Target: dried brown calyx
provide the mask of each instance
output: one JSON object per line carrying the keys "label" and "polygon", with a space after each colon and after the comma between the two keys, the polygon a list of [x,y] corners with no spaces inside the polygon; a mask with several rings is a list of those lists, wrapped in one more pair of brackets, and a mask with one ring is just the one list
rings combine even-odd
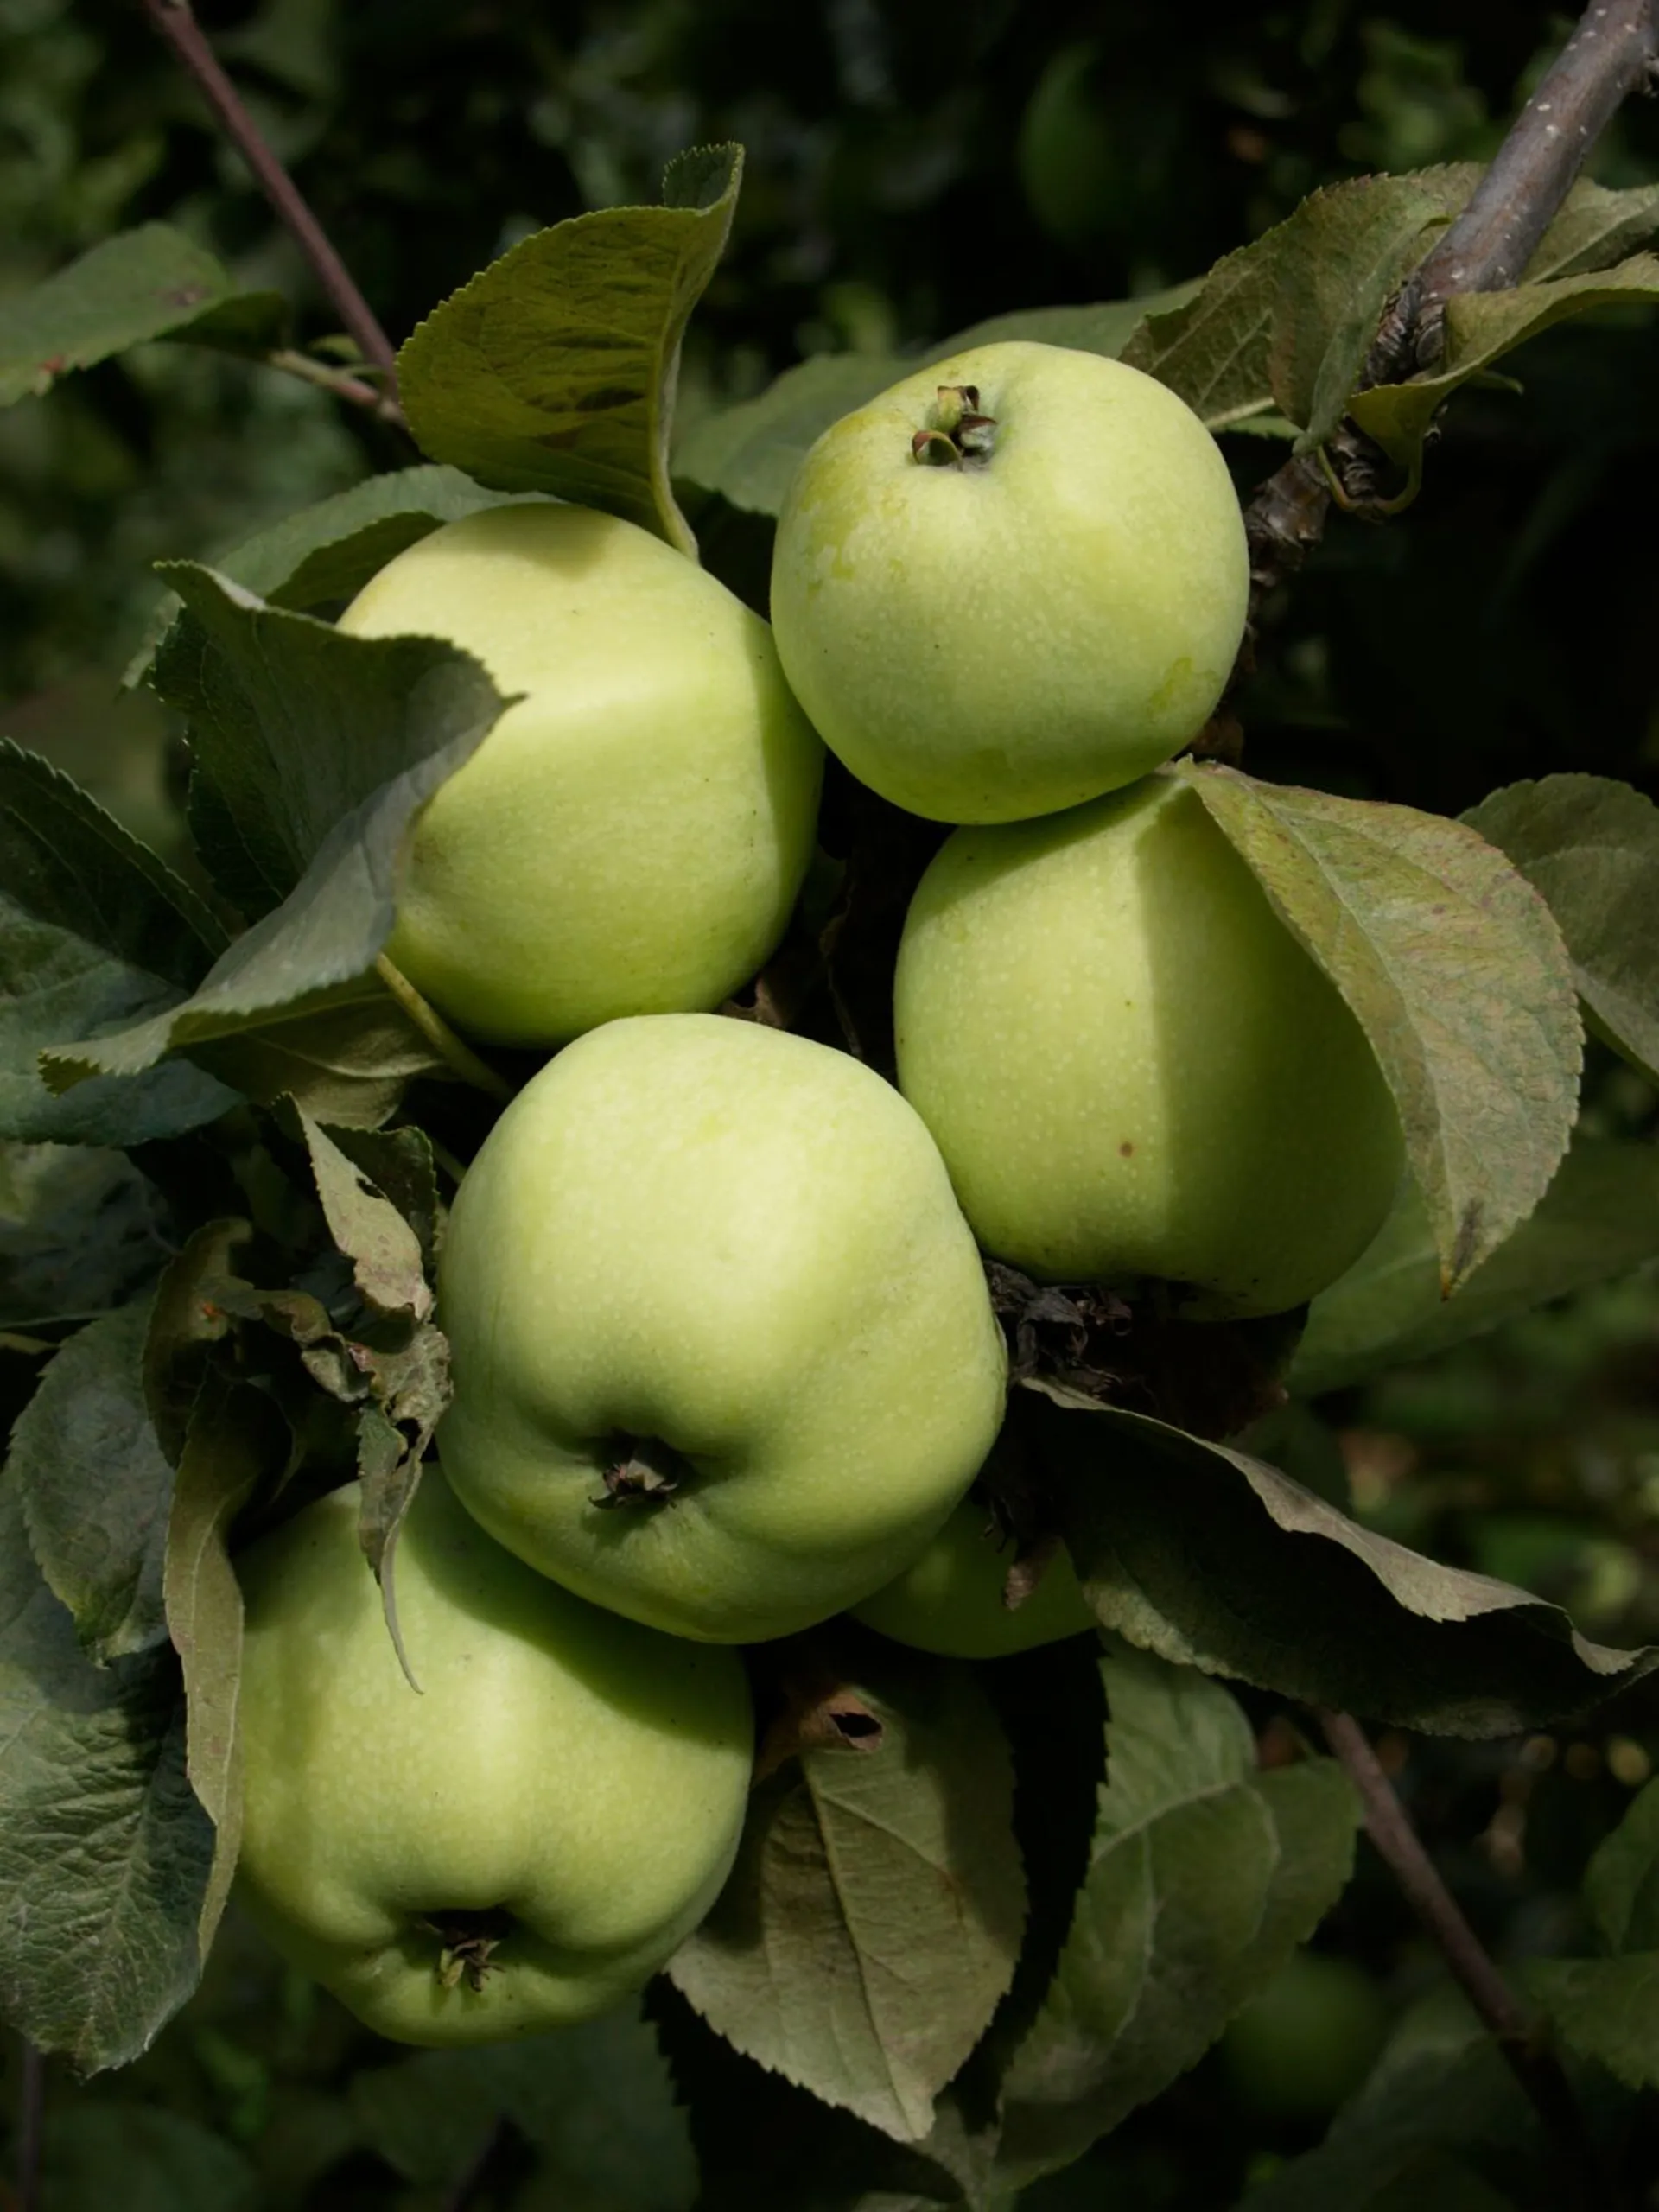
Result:
{"label": "dried brown calyx", "polygon": [[940,385],[929,423],[915,432],[911,443],[912,459],[924,465],[940,467],[982,467],[989,461],[995,444],[996,418],[981,410],[979,389],[972,385]]}
{"label": "dried brown calyx", "polygon": [[592,1498],[589,1503],[602,1510],[667,1506],[695,1472],[690,1460],[658,1438],[618,1432],[607,1440],[597,1455],[596,1465],[604,1486],[603,1493]]}
{"label": "dried brown calyx", "polygon": [[493,1955],[518,1925],[514,1915],[503,1907],[480,1909],[445,1908],[424,1916],[419,1925],[438,1939],[440,1948],[435,1972],[442,1987],[453,1990],[463,1981],[474,1993],[482,1990],[488,1974],[499,1968]]}

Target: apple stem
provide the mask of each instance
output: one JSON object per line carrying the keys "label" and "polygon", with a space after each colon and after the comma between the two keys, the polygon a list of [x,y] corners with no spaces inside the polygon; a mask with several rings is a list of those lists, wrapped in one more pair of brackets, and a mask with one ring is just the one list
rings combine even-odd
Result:
{"label": "apple stem", "polygon": [[516,1095],[513,1086],[474,1052],[448,1026],[439,1014],[384,954],[376,958],[376,971],[384,985],[421,1033],[458,1077],[504,1105]]}
{"label": "apple stem", "polygon": [[1611,2202],[1582,2109],[1558,2056],[1516,1998],[1435,1866],[1360,1723],[1347,1713],[1320,1710],[1318,1716],[1327,1743],[1358,1791],[1367,1832],[1407,1900],[1494,2039],[1557,2152],[1567,2190],[1562,2201],[1580,2212],[1605,2212]]}

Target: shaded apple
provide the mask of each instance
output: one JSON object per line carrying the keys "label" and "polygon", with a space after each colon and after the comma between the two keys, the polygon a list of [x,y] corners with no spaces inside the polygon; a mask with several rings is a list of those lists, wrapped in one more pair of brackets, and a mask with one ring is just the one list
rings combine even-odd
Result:
{"label": "shaded apple", "polygon": [[1390,1208],[1403,1157],[1393,1100],[1364,1034],[1339,994],[1274,912],[1264,892],[1187,783],[1173,773],[1037,823],[960,830],[945,843],[920,882],[907,917],[895,978],[895,1026],[899,1084],[938,1141],[966,1214],[984,1249],[1039,1280],[1132,1285],[1147,1277],[1174,1284],[1176,1302],[1194,1318],[1257,1315],[1292,1309],[1333,1281],[1364,1249]]}
{"label": "shaded apple", "polygon": [[830,427],[808,452],[784,501],[773,556],[771,607],[779,652],[790,683],[827,743],[857,778],[901,808],[949,823],[1003,823],[1054,812],[1127,784],[1166,760],[1205,723],[1231,671],[1244,623],[1249,577],[1242,515],[1227,468],[1211,435],[1185,403],[1153,378],[1103,356],[1026,340],[974,347],[922,370]]}
{"label": "shaded apple", "polygon": [[813,851],[823,750],[784,683],[767,626],[694,562],[631,523],[579,507],[539,501],[490,509],[445,525],[395,557],[350,604],[339,626],[365,639],[410,632],[440,637],[474,654],[505,695],[517,695],[475,753],[441,786],[416,819],[399,876],[390,958],[456,1027],[490,1042],[553,1046],[616,1015],[715,1007],[758,969],[779,940]]}
{"label": "shaded apple", "polygon": [[428,1467],[394,1551],[398,1619],[419,1691],[402,1674],[357,1536],[358,1486],[334,1491],[251,1548],[236,1562],[247,1609],[238,1714],[245,1791],[238,1893],[276,1948],[380,2034],[418,2044],[462,2044],[531,2034],[601,2012],[645,1982],[706,1912],[726,1878],[745,1814],[753,1730],[747,1683],[734,1654],[686,1648],[573,1597],[503,1551],[455,1503],[436,1466]]}
{"label": "shaded apple", "polygon": [[452,1345],[454,1395],[440,1434],[455,1491],[503,1544],[583,1595],[674,1633],[717,1641],[756,1641],[802,1628],[865,1597],[919,1554],[966,1491],[1000,1428],[1006,1357],[978,1255],[932,1139],[899,1092],[849,1056],[786,1033],[725,1017],[688,1014],[635,1018],[589,1033],[533,1078],[494,1128],[461,1185],[442,1252],[439,1310]]}
{"label": "shaded apple", "polygon": [[1064,1548],[1046,1559],[1034,1588],[1014,1607],[1007,1602],[1007,1577],[1015,1555],[987,1506],[972,1497],[959,1505],[925,1552],[893,1581],[851,1609],[856,1619],[899,1642],[942,1656],[984,1660],[1012,1655],[1096,1627]]}

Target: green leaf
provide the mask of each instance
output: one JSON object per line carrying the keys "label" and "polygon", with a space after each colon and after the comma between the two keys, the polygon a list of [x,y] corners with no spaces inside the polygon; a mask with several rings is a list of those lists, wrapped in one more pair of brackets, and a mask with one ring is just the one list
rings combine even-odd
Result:
{"label": "green leaf", "polygon": [[394,1205],[377,1188],[366,1170],[346,1154],[316,1122],[302,1112],[297,1117],[328,1230],[338,1250],[350,1261],[359,1294],[376,1315],[421,1321],[430,1313],[433,1300],[424,1274],[425,1255],[420,1237]]}
{"label": "green leaf", "polygon": [[1148,320],[1125,350],[1123,359],[1171,386],[1217,431],[1274,410],[1298,426],[1302,448],[1323,442],[1340,422],[1389,299],[1471,193],[1480,172],[1471,165],[1347,181],[1314,192],[1285,221],[1217,264],[1185,303]]}
{"label": "green leaf", "polygon": [[1022,2180],[1069,2162],[1195,2063],[1236,2010],[1268,1981],[1343,1892],[1351,1871],[1358,1802],[1336,1762],[1320,1758],[1268,1773],[1257,1770],[1252,1731],[1233,1698],[1201,1676],[1125,1648],[1103,1662],[1108,1697],[1107,1777],[1100,1789],[1090,1865],[1044,2007],[1003,2072],[1001,2169]]}
{"label": "green leaf", "polygon": [[213,1823],[216,1839],[212,1877],[202,1902],[199,1940],[205,1957],[227,1899],[239,1847],[242,1813],[240,1755],[236,1725],[242,1646],[243,1605],[229,1550],[229,1534],[235,1517],[281,1458],[280,1421],[267,1398],[251,1389],[211,1376],[196,1401],[179,1464],[167,1532],[164,1583],[167,1624],[181,1665],[187,1708],[187,1773],[194,1795]]}
{"label": "green leaf", "polygon": [[[393,803],[419,798],[396,788],[416,777],[422,798],[475,749],[505,703],[474,657],[434,639],[358,639],[305,615],[270,607],[252,594],[194,563],[162,563],[191,618],[177,626],[175,648],[157,662],[154,687],[188,721],[194,779],[211,795],[230,854],[204,847],[204,857],[229,899],[250,916],[264,915],[291,894],[307,874],[326,878],[360,842],[365,848],[354,864],[388,903]],[[366,959],[329,980],[360,973]]]}
{"label": "green leaf", "polygon": [[734,1875],[709,1916],[670,1964],[672,1980],[713,2027],[744,2054],[902,2141],[925,2139],[933,2124],[933,2100],[968,2056],[1009,1985],[1020,1946],[1026,1894],[1012,1827],[1013,1769],[996,1715],[968,1669],[892,1649],[860,1656],[856,1692],[881,1725],[879,1740],[808,1750],[756,1789]]}
{"label": "green leaf", "polygon": [[352,2084],[352,2106],[365,2139],[397,2172],[411,2181],[439,2188],[457,2183],[501,2118],[509,2118],[542,2154],[542,2179],[555,2202],[593,2212],[688,2212],[697,2188],[684,2113],[675,2105],[667,2070],[651,2031],[631,2008],[622,2007],[581,2026],[493,2048],[430,2053],[357,2075]]}
{"label": "green leaf", "polygon": [[982,1669],[979,1677],[995,1705],[1012,1749],[1014,1765],[1014,1828],[1025,1870],[1028,1903],[1027,1924],[1014,1980],[959,2086],[970,2108],[995,2107],[1000,2068],[1038,2016],[1071,1925],[1076,1902],[1090,1863],[1098,1793],[1107,1768],[1107,1708],[1098,1637],[1071,1636]]}
{"label": "green leaf", "polygon": [[438,1192],[435,1160],[430,1139],[418,1128],[404,1127],[389,1130],[331,1129],[328,1133],[336,1145],[391,1202],[412,1230],[429,1270],[435,1265],[443,1212]]}
{"label": "green leaf", "polygon": [[1534,256],[1525,284],[1507,292],[1457,295],[1448,306],[1446,366],[1431,378],[1355,391],[1386,304],[1471,193],[1480,170],[1465,163],[1346,181],[1311,194],[1285,221],[1218,263],[1179,305],[1150,316],[1126,348],[1123,358],[1174,388],[1214,430],[1254,427],[1273,416],[1295,427],[1298,451],[1321,445],[1349,413],[1406,469],[1416,466],[1425,429],[1449,392],[1548,322],[1647,289],[1650,281],[1636,258],[1608,270],[1659,226],[1659,200],[1651,186],[1617,194],[1585,183],[1577,187]]}
{"label": "green leaf", "polygon": [[1292,1388],[1309,1395],[1345,1386],[1391,1366],[1426,1358],[1552,1300],[1625,1274],[1659,1256],[1659,1151],[1652,1146],[1580,1138],[1575,1141],[1535,1211],[1452,1298],[1443,1297],[1435,1244],[1421,1196],[1410,1184],[1403,1185],[1389,1218],[1353,1268],[1313,1302],[1289,1377]]}
{"label": "green leaf", "polygon": [[352,1355],[367,1379],[366,1399],[359,1424],[358,1473],[361,1486],[359,1539],[365,1559],[381,1586],[388,1628],[405,1672],[414,1678],[403,1648],[396,1610],[394,1570],[396,1538],[418,1485],[425,1455],[450,1398],[448,1344],[440,1328],[424,1320],[393,1351],[353,1344]]}
{"label": "green leaf", "polygon": [[1529,1991],[1547,2012],[1558,2035],[1580,2056],[1595,2060],[1632,2088],[1659,2088],[1659,1949],[1607,1959],[1534,1961],[1527,1970]]}
{"label": "green leaf", "polygon": [[175,1656],[166,1648],[98,1668],[79,1649],[72,1618],[49,1590],[31,1558],[15,1481],[0,1482],[0,1990],[10,2022],[46,2050],[64,2052],[86,2073],[136,2057],[193,1989],[200,1970],[196,1934],[214,1848],[212,1826],[184,1777],[184,1713]]}
{"label": "green leaf", "polygon": [[1136,300],[1020,311],[984,321],[920,351],[905,355],[836,354],[814,356],[787,371],[756,398],[702,416],[677,446],[673,458],[676,478],[721,495],[740,509],[774,516],[780,511],[786,489],[808,448],[832,423],[927,363],[979,346],[1011,340],[1043,342],[1116,358],[1147,317],[1185,298],[1193,288],[1185,285]]}
{"label": "green leaf", "polygon": [[1609,270],[1544,282],[1528,282],[1508,290],[1453,295],[1446,305],[1444,360],[1433,374],[1354,393],[1347,409],[1356,422],[1402,469],[1415,469],[1426,433],[1437,413],[1454,391],[1511,351],[1558,322],[1594,308],[1639,300],[1659,300],[1659,257],[1643,252]]}
{"label": "green leaf", "polygon": [[804,454],[821,433],[844,415],[867,404],[907,372],[913,365],[895,356],[850,353],[817,355],[787,370],[761,395],[701,417],[675,450],[675,477],[721,495],[740,509],[775,516]]}
{"label": "green leaf", "polygon": [[238,545],[217,563],[219,572],[273,605],[299,612],[353,597],[391,557],[443,524],[486,508],[512,503],[508,495],[482,487],[453,467],[426,464],[372,476],[359,485],[291,514]]}
{"label": "green leaf", "polygon": [[1650,184],[1614,190],[1582,179],[1575,185],[1547,232],[1523,275],[1531,283],[1605,270],[1624,260],[1659,233],[1659,185]]}
{"label": "green leaf", "polygon": [[263,352],[280,342],[287,310],[278,295],[243,293],[219,263],[168,226],[154,222],[105,240],[40,285],[0,308],[0,407],[48,390],[60,375],[97,363],[137,343],[161,338],[190,338],[240,351]]}
{"label": "green leaf", "polygon": [[[188,715],[196,769],[217,832],[206,856],[231,899],[262,918],[229,946],[191,997],[128,1029],[57,1046],[44,1061],[49,1081],[64,1090],[93,1074],[141,1072],[170,1051],[265,1027],[276,1014],[291,1022],[355,1009],[379,1035],[389,1021],[385,988],[369,972],[393,923],[395,866],[409,823],[427,798],[481,742],[504,704],[482,668],[468,656],[432,639],[355,639],[305,615],[275,609],[203,569],[176,563],[168,569],[191,613],[156,669],[156,689]],[[344,1121],[360,1118],[307,1087],[308,1101]]]}
{"label": "green leaf", "polygon": [[1196,295],[1204,279],[1191,280],[1131,299],[1016,310],[984,319],[913,354],[895,371],[898,376],[906,375],[930,359],[940,359],[983,345],[1013,340],[1045,343],[1118,359],[1149,316],[1173,311]]}
{"label": "green leaf", "polygon": [[0,1135],[25,1140],[122,1147],[176,1134],[216,1117],[236,1100],[221,1084],[194,1067],[176,1065],[130,1085],[99,1081],[73,1098],[54,1098],[35,1071],[40,1049],[77,1031],[91,1036],[176,1004],[193,990],[224,942],[223,931],[188,887],[70,780],[36,756],[0,740]]}
{"label": "green leaf", "polygon": [[[371,1399],[359,1421],[359,1535],[365,1557],[381,1586],[387,1626],[404,1672],[416,1681],[402,1642],[396,1603],[395,1552],[397,1535],[419,1484],[424,1454],[449,1399],[448,1340],[430,1321],[434,1298],[426,1279],[427,1249],[416,1229],[375,1185],[370,1173],[303,1113],[298,1120],[330,1236],[351,1267],[358,1293],[368,1311],[362,1333],[375,1335],[375,1347],[356,1346],[356,1362],[371,1383]],[[380,1324],[393,1323],[390,1342]]]}
{"label": "green leaf", "polygon": [[1506,855],[1544,897],[1565,938],[1578,990],[1594,1031],[1656,1084],[1659,1082],[1659,807],[1625,784],[1570,772],[1516,784],[1494,793],[1462,819]]}
{"label": "green leaf", "polygon": [[[1511,2180],[1525,2190],[1521,2202],[1554,2203],[1557,2176],[1534,2113],[1496,2046],[1471,2021],[1458,2048],[1423,2050],[1391,2065],[1387,2056],[1366,2088],[1338,2114],[1322,2145],[1289,2163],[1249,2193],[1249,2212],[1509,2212]],[[1547,2195],[1534,2193],[1540,2180]]]}
{"label": "green leaf", "polygon": [[[350,599],[396,555],[447,522],[505,502],[509,496],[484,489],[456,470],[433,464],[383,474],[289,515],[238,545],[218,562],[217,571],[275,606],[303,612]],[[156,613],[149,640],[124,671],[124,683],[130,687],[144,680],[182,604],[170,591]]]}
{"label": "green leaf", "polygon": [[238,1274],[255,1236],[251,1223],[239,1218],[218,1218],[200,1225],[172,1259],[156,1286],[143,1357],[143,1395],[162,1454],[175,1470],[183,1454],[189,1429],[208,1372],[213,1348],[223,1341],[232,1327],[231,1316],[216,1303],[215,1292],[219,1281]]}
{"label": "green leaf", "polygon": [[1160,1656],[1293,1697],[1433,1733],[1475,1737],[1508,1735],[1583,1710],[1659,1665],[1659,1648],[1623,1652],[1586,1642],[1559,1608],[1490,1577],[1446,1567],[1365,1529],[1268,1464],[1141,1416],[1053,1391],[1017,1393],[1018,1418],[1035,1445],[1081,1584],[1101,1623]]}
{"label": "green leaf", "polygon": [[171,1255],[168,1210],[157,1189],[122,1152],[81,1146],[26,1145],[0,1141],[0,1328],[22,1332],[47,1323],[86,1319],[124,1305],[153,1280]]}
{"label": "green leaf", "polygon": [[143,1386],[143,1356],[152,1302],[146,1298],[92,1322],[67,1340],[50,1363],[30,1402],[16,1423],[7,1470],[25,1516],[32,1552],[53,1593],[72,1613],[82,1647],[98,1665],[151,1649],[167,1640],[162,1568],[173,1478],[148,1413]]}
{"label": "green leaf", "polygon": [[986,2193],[989,2155],[982,2133],[967,2124],[953,2089],[938,2100],[934,2129],[922,2144],[900,2143],[743,2056],[698,2016],[667,1979],[660,1976],[646,1991],[646,2011],[657,2025],[681,2104],[688,2108],[701,2182],[696,2212],[756,2212],[756,2207],[788,2207],[788,2212],[935,2212],[935,2208],[1009,2212],[1006,2192]]}
{"label": "green leaf", "polygon": [[246,2158],[213,2128],[180,2113],[140,2101],[77,2100],[66,2124],[47,2126],[45,2135],[43,2202],[57,2212],[104,2212],[118,2203],[123,2212],[251,2212],[261,2199],[257,2177]]}
{"label": "green leaf", "polygon": [[1585,1897],[1601,1941],[1611,1953],[1659,1953],[1659,1781],[1649,1782],[1592,1856],[1584,1880]]}
{"label": "green leaf", "polygon": [[1464,825],[1403,807],[1256,783],[1226,767],[1179,768],[1262,884],[1276,912],[1340,991],[1370,1039],[1400,1113],[1408,1164],[1428,1206],[1446,1292],[1455,1289],[1536,1205],[1564,1154],[1576,1113],[1582,1038],[1567,952],[1544,901],[1506,859]]}
{"label": "green leaf", "polygon": [[189,1033],[192,1058],[251,1099],[268,1106],[286,1096],[319,1121],[370,1132],[395,1113],[410,1083],[421,1077],[453,1081],[453,1071],[376,974],[304,999],[270,1015],[219,1014],[211,1007],[184,1014],[179,1028]]}
{"label": "green leaf", "polygon": [[608,209],[565,221],[528,238],[437,308],[408,340],[398,355],[399,392],[415,436],[427,453],[499,489],[547,492],[620,515],[693,555],[696,544],[669,488],[668,453],[680,348],[688,320],[724,249],[743,165],[741,149],[723,146],[683,156],[666,171],[663,207]]}

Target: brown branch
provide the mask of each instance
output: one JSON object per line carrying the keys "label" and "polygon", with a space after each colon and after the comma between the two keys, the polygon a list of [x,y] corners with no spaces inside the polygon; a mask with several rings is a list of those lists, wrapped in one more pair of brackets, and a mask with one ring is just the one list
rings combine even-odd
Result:
{"label": "brown branch", "polygon": [[263,136],[212,50],[186,0],[143,0],[147,14],[195,80],[251,170],[280,219],[295,237],[366,361],[385,376],[387,397],[396,400],[396,349],[294,182]]}
{"label": "brown branch", "polygon": [[1359,1723],[1348,1713],[1321,1710],[1319,1716],[1327,1743],[1357,1787],[1370,1839],[1535,2108],[1558,2156],[1567,2193],[1561,2201],[1577,2212],[1604,2212],[1611,2202],[1577,2097],[1556,2054],[1542,2041],[1436,1869]]}
{"label": "brown branch", "polygon": [[[1590,0],[1576,30],[1516,118],[1465,207],[1404,284],[1382,318],[1360,380],[1361,387],[1402,381],[1437,361],[1442,350],[1446,302],[1455,294],[1508,289],[1516,283],[1569,191],[1599,134],[1629,93],[1652,85],[1659,70],[1659,0]],[[1251,557],[1251,627],[1267,594],[1299,569],[1322,534],[1332,502],[1331,485],[1317,456],[1300,455],[1288,461],[1258,488],[1245,513]],[[1330,461],[1351,504],[1364,512],[1388,468],[1383,458],[1351,422],[1331,440]]]}

